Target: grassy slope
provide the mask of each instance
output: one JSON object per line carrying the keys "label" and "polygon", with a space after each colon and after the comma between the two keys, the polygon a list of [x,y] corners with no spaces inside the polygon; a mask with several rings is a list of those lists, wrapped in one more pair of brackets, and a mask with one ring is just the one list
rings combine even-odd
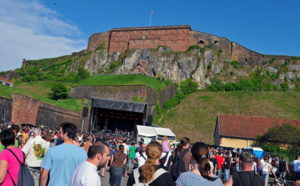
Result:
{"label": "grassy slope", "polygon": [[132,74],[128,75],[108,75],[92,76],[83,80],[79,82],[78,81],[78,85],[146,85],[156,90],[159,90],[165,87],[165,84],[161,81],[158,80],[154,78],[139,74]]}
{"label": "grassy slope", "polygon": [[[18,94],[34,98],[43,102],[46,103],[60,107],[75,111],[79,112],[83,107],[83,105],[81,105],[81,101],[83,100],[71,99],[60,100],[58,101],[52,100],[48,98],[34,93],[29,91],[24,89],[18,88],[17,87],[13,88],[4,85],[0,85],[0,96],[3,97],[12,99],[10,98],[12,98],[11,94]],[[43,87],[40,88],[43,89]]]}
{"label": "grassy slope", "polygon": [[213,135],[216,122],[217,113],[221,113],[241,115],[257,116],[277,118],[293,119],[300,120],[300,93],[292,92],[197,92],[192,94],[186,98],[177,106],[162,118],[158,125],[164,127],[171,128],[178,138],[185,136],[189,137],[194,142],[199,140],[213,145]]}
{"label": "grassy slope", "polygon": [[[41,101],[47,103],[61,107],[76,111],[82,110],[81,100],[75,100],[71,99],[56,101],[47,98],[50,91],[50,87],[56,82],[46,82],[43,81],[39,82],[19,82],[15,83],[15,88],[11,88],[6,86],[0,86],[0,96],[8,98],[12,98],[10,94],[19,94],[27,96],[32,97]],[[138,74],[133,74],[129,75],[110,75],[92,76],[79,82],[74,84],[66,82],[62,82],[67,88],[70,93],[72,87],[78,85],[146,85],[156,90],[159,90],[165,87],[164,82],[158,80],[150,77]]]}

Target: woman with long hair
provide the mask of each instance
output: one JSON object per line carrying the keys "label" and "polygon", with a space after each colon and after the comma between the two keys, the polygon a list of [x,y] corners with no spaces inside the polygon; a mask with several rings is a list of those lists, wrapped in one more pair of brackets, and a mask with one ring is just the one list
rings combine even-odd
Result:
{"label": "woman with long hair", "polygon": [[134,170],[132,174],[129,177],[127,184],[127,186],[131,186],[138,183],[148,184],[150,186],[173,186],[175,185],[171,175],[161,166],[158,165],[162,152],[162,146],[157,142],[152,142],[147,145],[146,152],[148,158],[143,166],[139,168]]}
{"label": "woman with long hair", "polygon": [[193,159],[195,163],[191,166],[195,168],[191,172],[187,172],[180,174],[180,175],[176,181],[177,186],[193,186],[197,185],[214,186],[221,186],[223,185],[221,180],[211,172],[211,166],[209,162],[208,155],[208,149],[207,145],[202,142],[198,142],[193,145],[193,146],[191,150]]}
{"label": "woman with long hair", "polygon": [[0,138],[1,142],[5,147],[5,148],[0,154],[0,185],[11,186],[17,185],[19,172],[20,168],[20,164],[17,158],[22,162],[25,163],[24,160],[24,156],[20,148],[17,148],[13,145],[15,145],[15,135],[12,129],[4,129],[0,134]]}

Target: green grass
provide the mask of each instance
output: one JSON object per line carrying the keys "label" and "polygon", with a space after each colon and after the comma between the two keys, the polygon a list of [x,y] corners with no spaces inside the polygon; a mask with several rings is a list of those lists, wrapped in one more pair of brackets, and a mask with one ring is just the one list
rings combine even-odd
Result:
{"label": "green grass", "polygon": [[[43,81],[40,81],[36,82],[16,82],[15,85],[16,88],[23,89],[33,93],[44,97],[48,97],[48,95],[50,91],[51,86],[57,82],[49,82]],[[72,83],[64,82],[59,82],[65,85],[68,89],[69,93],[71,91]]]}
{"label": "green grass", "polygon": [[213,144],[213,137],[217,114],[218,113],[241,115],[255,116],[275,118],[291,119],[300,120],[300,111],[299,107],[300,103],[300,93],[294,92],[253,92],[249,91],[243,92],[244,91],[228,92],[216,92],[200,91],[190,95],[181,101],[181,103],[167,113],[163,113],[161,121],[153,124],[172,129],[179,139],[184,136],[189,137],[193,142],[202,141],[206,143]]}
{"label": "green grass", "polygon": [[3,97],[12,99],[12,94],[17,94],[30,97],[41,101],[42,102],[46,103],[60,107],[78,112],[82,109],[83,109],[83,105],[81,105],[81,101],[83,100],[70,99],[60,100],[58,101],[52,100],[46,97],[36,94],[33,93],[23,89],[15,87],[16,88],[12,88],[4,85],[0,85],[0,96]]}
{"label": "green grass", "polygon": [[165,83],[154,78],[139,74],[130,74],[128,75],[106,75],[92,76],[83,80],[78,82],[77,85],[145,85],[150,87],[158,91],[159,90],[163,89],[165,87]]}

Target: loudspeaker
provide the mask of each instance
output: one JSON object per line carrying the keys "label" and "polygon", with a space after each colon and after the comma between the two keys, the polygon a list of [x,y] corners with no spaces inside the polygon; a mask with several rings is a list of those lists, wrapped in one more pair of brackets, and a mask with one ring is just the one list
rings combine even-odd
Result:
{"label": "loudspeaker", "polygon": [[148,115],[147,122],[146,121],[146,126],[151,126],[153,119],[153,115]]}
{"label": "loudspeaker", "polygon": [[86,106],[83,108],[82,117],[87,117],[88,115],[88,107]]}

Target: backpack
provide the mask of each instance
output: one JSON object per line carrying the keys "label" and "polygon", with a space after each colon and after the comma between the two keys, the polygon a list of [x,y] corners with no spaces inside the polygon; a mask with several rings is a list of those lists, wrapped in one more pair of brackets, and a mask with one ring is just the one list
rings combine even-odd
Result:
{"label": "backpack", "polygon": [[166,155],[159,160],[160,164],[165,167],[164,165],[167,159],[169,152],[167,152]]}
{"label": "backpack", "polygon": [[178,156],[177,150],[176,148],[175,153],[175,157],[171,168],[171,172],[170,172],[174,180],[176,180],[179,176],[182,173],[187,171],[185,167],[185,163],[184,163],[183,159],[185,155],[188,151],[187,149],[183,150]]}
{"label": "backpack", "polygon": [[17,184],[15,183],[10,174],[8,170],[9,177],[10,176],[12,181],[14,185],[15,186],[34,186],[34,181],[32,176],[26,164],[25,163],[25,155],[23,151],[24,162],[23,160],[24,163],[22,163],[14,153],[14,152],[9,149],[6,150],[8,150],[14,155],[19,162],[20,164],[20,168],[18,177],[18,181]]}
{"label": "backpack", "polygon": [[139,169],[137,168],[138,169],[134,169],[133,174],[135,182],[136,183],[132,185],[135,186],[149,186],[149,184],[150,184],[160,176],[165,173],[168,172],[162,168],[158,169],[154,174],[154,176],[152,180],[150,182],[144,183],[139,182],[140,173],[139,175]]}

